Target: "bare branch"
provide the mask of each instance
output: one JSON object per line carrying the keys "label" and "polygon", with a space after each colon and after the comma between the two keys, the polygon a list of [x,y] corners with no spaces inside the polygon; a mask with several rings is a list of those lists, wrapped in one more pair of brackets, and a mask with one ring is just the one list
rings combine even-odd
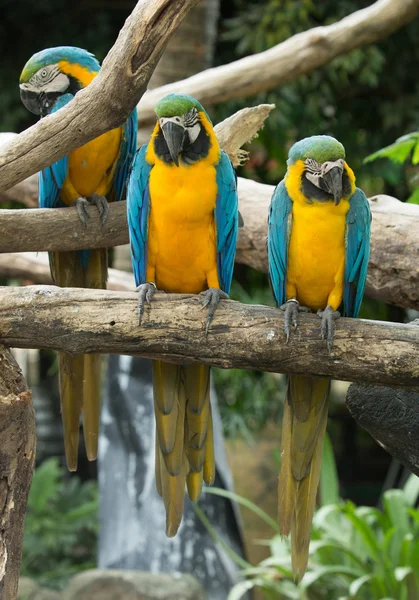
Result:
{"label": "bare branch", "polygon": [[199,0],[139,0],[131,15],[126,21],[113,47],[105,59],[101,71],[89,86],[77,94],[73,101],[55,113],[45,118],[0,148],[0,189],[6,189],[62,157],[71,151],[103,133],[122,124],[144,93],[148,82],[170,36],[176,29],[189,9],[196,4]]}
{"label": "bare branch", "polygon": [[143,97],[139,105],[139,125],[144,126],[154,119],[153,106],[168,93],[188,93],[200,100],[206,107],[234,98],[242,98],[283,84],[328,63],[335,57],[365,45],[373,43],[386,37],[412,20],[419,12],[419,0],[379,0],[369,7],[358,11],[331,25],[320,27],[295,35],[284,42],[262,53],[250,56],[226,65],[209,69],[186,79],[148,91]]}
{"label": "bare branch", "polygon": [[300,323],[289,344],[285,344],[282,311],[270,307],[246,305],[231,301],[222,301],[217,310],[209,335],[205,336],[205,313],[201,310],[202,300],[197,296],[157,294],[145,312],[143,326],[137,326],[137,294],[48,286],[2,287],[0,313],[0,340],[11,347],[36,348],[47,348],[74,353],[105,353],[134,354],[183,364],[196,361],[217,367],[253,369],[277,372],[303,373],[354,381],[361,380],[375,383],[410,386],[419,386],[419,327],[412,324],[408,325],[343,318],[338,321],[333,352],[329,356],[325,342],[320,339],[320,319],[315,315],[301,315]]}

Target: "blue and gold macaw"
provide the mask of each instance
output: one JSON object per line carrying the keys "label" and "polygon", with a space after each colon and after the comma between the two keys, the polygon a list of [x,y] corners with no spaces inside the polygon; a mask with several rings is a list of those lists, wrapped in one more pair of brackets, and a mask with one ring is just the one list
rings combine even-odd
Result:
{"label": "blue and gold macaw", "polygon": [[[209,306],[206,322],[207,331],[219,300],[227,297],[232,279],[238,227],[238,203],[235,173],[229,158],[220,148],[209,117],[199,102],[189,96],[169,94],[155,106],[157,120],[150,142],[139,150],[135,158],[128,188],[127,205],[133,270],[139,293],[139,321],[141,325],[145,300],[149,302],[157,289],[172,293],[202,294],[204,307]],[[153,386],[156,421],[156,483],[159,494],[163,497],[166,511],[166,534],[174,537],[181,522],[184,503],[185,481],[191,501],[199,501],[203,482],[212,485],[215,475],[214,451],[210,397],[210,368],[196,363],[181,366],[153,360]]]}
{"label": "blue and gold macaw", "polygon": [[[343,304],[343,316],[356,317],[360,309],[366,280],[370,246],[370,231],[371,215],[367,197],[355,184],[355,175],[345,161],[345,148],[334,138],[327,136],[314,136],[299,141],[290,149],[287,172],[284,179],[275,190],[271,202],[268,224],[268,242],[269,272],[277,306],[284,310],[285,330],[288,342],[291,325],[297,326],[297,316],[299,311],[316,311],[321,318],[321,333],[331,351],[334,333],[334,322],[340,315],[338,308]],[[279,486],[279,521],[281,535],[288,535],[291,531],[292,563],[294,576],[302,578],[307,566],[311,526],[319,480],[324,436],[327,422],[330,379],[303,375],[289,375],[287,397],[284,408]]]}
{"label": "blue and gold macaw", "polygon": [[[137,126],[137,117],[135,109],[125,124],[104,134],[75,150],[40,173],[39,184],[39,205],[43,208],[52,208],[76,205],[80,218],[85,226],[89,215],[86,207],[92,203],[98,208],[102,224],[106,222],[108,214],[108,202],[121,200],[136,148]],[[91,53],[77,47],[58,47],[44,50],[33,55],[24,67],[20,79],[20,91],[22,102],[30,111],[43,117],[58,110],[69,102],[79,90],[89,85],[100,69],[99,63]],[[60,352],[59,357],[61,405],[67,466],[72,471],[77,469],[80,411],[83,415],[83,425],[86,450],[89,461],[97,457],[101,377],[101,356],[95,354],[72,356]],[[86,250],[72,252],[51,252],[49,256],[51,272],[55,284],[64,287],[81,287],[105,289],[107,280],[107,249]]]}

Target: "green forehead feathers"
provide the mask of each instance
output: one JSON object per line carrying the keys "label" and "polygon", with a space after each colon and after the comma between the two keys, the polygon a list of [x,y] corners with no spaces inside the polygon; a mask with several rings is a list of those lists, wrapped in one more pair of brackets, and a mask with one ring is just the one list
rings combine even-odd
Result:
{"label": "green forehead feathers", "polygon": [[169,94],[160,100],[156,105],[154,110],[158,118],[167,117],[181,116],[189,112],[192,108],[196,108],[200,112],[204,112],[208,119],[210,120],[205,110],[202,106],[199,101],[188,95],[184,94]]}
{"label": "green forehead feathers", "polygon": [[328,161],[334,161],[340,159],[345,159],[345,150],[342,144],[333,137],[324,135],[305,138],[295,143],[291,148],[289,152],[289,157],[287,163],[290,165],[299,160],[304,160],[310,157],[320,163]]}

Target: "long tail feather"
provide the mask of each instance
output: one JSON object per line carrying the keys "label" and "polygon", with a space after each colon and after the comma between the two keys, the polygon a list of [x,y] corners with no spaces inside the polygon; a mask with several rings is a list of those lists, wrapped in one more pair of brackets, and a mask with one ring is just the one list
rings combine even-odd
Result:
{"label": "long tail feather", "polygon": [[70,471],[76,471],[77,467],[79,436],[80,420],[80,414],[82,409],[83,393],[83,378],[84,364],[83,355],[72,357],[67,354],[59,353],[60,394],[62,418],[64,434],[64,443],[67,466]]}
{"label": "long tail feather", "polygon": [[301,579],[307,567],[311,527],[319,482],[324,437],[327,423],[328,403],[330,388],[330,380],[299,375],[291,375],[288,382],[287,399],[284,411],[282,439],[281,465],[279,483],[279,515],[280,531],[282,535],[288,535],[291,531],[292,563],[294,577]]}
{"label": "long tail feather", "polygon": [[[84,436],[87,456],[89,460],[95,460],[97,456],[100,410],[101,374],[101,355],[80,355],[73,357],[63,354],[59,354],[60,376],[60,390],[66,457],[69,470],[76,470],[77,466],[78,444],[80,411],[83,415],[83,422]],[[105,289],[107,278],[107,249],[91,250],[85,265],[81,259],[81,255],[77,252],[55,252],[49,254],[51,271],[54,282],[61,287],[80,287],[98,289]]]}
{"label": "long tail feather", "polygon": [[167,521],[166,532],[170,536],[175,535],[182,519],[185,489],[186,482],[190,499],[194,502],[198,501],[201,495],[203,480],[211,485],[215,476],[214,448],[209,390],[210,390],[210,368],[200,365],[177,366],[159,361],[153,361],[153,383],[156,423],[156,485],[164,500]]}

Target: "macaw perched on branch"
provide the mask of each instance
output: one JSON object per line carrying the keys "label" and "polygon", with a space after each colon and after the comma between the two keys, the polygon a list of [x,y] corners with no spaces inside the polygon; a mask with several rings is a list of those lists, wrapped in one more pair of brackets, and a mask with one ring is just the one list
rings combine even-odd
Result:
{"label": "macaw perched on branch", "polygon": [[[139,293],[138,315],[141,324],[145,301],[150,302],[157,289],[172,293],[190,293],[203,295],[203,307],[209,307],[205,325],[207,333],[219,299],[228,297],[233,271],[238,229],[238,202],[235,173],[227,154],[221,151],[209,117],[199,102],[189,96],[169,94],[155,106],[157,120],[150,142],[139,150],[135,158],[128,188],[127,205],[133,270]],[[210,370],[207,366],[192,364],[180,366],[153,360],[153,385],[156,421],[156,483],[159,494],[163,497],[166,511],[166,534],[171,537],[176,534],[182,518],[186,483],[190,499],[196,503],[199,499],[203,483],[212,484],[215,476],[214,450],[210,398]]]}
{"label": "macaw perched on branch", "polygon": [[[81,220],[86,227],[88,215],[87,206],[92,204],[97,206],[103,225],[108,217],[108,202],[121,200],[136,148],[137,128],[137,115],[135,109],[124,125],[104,134],[75,150],[40,173],[39,184],[39,205],[43,208],[53,208],[75,205]],[[58,47],[44,50],[35,54],[25,65],[20,78],[20,91],[22,102],[30,111],[43,117],[59,109],[72,100],[79,90],[87,86],[98,73],[100,66],[95,57],[85,50],[74,47]],[[82,411],[85,443],[88,460],[94,460],[97,456],[101,378],[101,356],[93,354],[72,357],[63,353],[59,354],[61,404],[67,466],[72,471],[77,469],[80,412]],[[106,288],[107,276],[107,249],[86,250],[72,252],[51,252],[49,256],[51,272],[55,284],[64,287]]]}
{"label": "macaw perched on branch", "polygon": [[[321,319],[321,334],[331,352],[336,319],[340,316],[338,309],[343,302],[343,316],[356,317],[360,309],[366,280],[370,246],[370,231],[371,213],[366,195],[355,186],[355,175],[345,161],[345,148],[334,138],[327,136],[315,136],[298,141],[289,152],[288,169],[284,179],[275,189],[271,203],[268,222],[268,249],[270,277],[277,305],[284,311],[285,330],[288,341],[292,324],[296,328],[298,312],[316,311]],[[330,384],[330,379],[303,375],[289,375],[287,397],[284,408],[279,486],[279,522],[281,535],[291,534],[293,576],[301,579],[307,566],[311,526],[319,481],[324,435],[326,430]]]}

